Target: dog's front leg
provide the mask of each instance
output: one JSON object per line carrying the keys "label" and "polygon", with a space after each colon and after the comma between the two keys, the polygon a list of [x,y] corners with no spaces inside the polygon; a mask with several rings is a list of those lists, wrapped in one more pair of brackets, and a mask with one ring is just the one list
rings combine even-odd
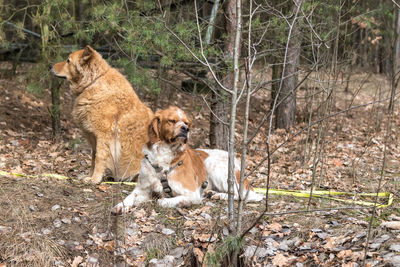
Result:
{"label": "dog's front leg", "polygon": [[151,200],[150,195],[151,197],[149,188],[144,188],[136,187],[131,193],[131,194],[127,196],[124,200],[115,206],[113,207],[111,212],[114,214],[118,214],[125,213],[129,211],[131,207],[136,206],[140,204]]}
{"label": "dog's front leg", "polygon": [[[101,140],[97,140],[96,145],[93,156],[94,155],[95,156],[94,163],[94,167],[93,174],[89,177],[84,180],[86,182],[97,184],[101,183],[102,179],[103,176],[106,169],[107,159],[108,159],[110,155],[108,149],[107,145],[106,147],[104,140],[103,143]],[[92,159],[92,167],[93,165],[93,157]]]}

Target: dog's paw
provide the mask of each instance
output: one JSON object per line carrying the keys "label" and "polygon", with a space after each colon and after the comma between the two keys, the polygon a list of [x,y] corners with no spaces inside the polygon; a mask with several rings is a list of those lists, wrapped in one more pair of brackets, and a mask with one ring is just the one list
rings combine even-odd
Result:
{"label": "dog's paw", "polygon": [[111,209],[111,213],[114,215],[119,215],[123,213],[125,213],[129,211],[131,207],[124,205],[122,202],[116,205]]}
{"label": "dog's paw", "polygon": [[159,205],[165,208],[171,208],[176,206],[180,204],[175,201],[174,202],[174,198],[162,198],[157,200],[158,204]]}
{"label": "dog's paw", "polygon": [[98,185],[96,184],[100,184],[102,180],[101,179],[97,179],[89,176],[88,177],[84,177],[80,179],[84,182],[84,183]]}

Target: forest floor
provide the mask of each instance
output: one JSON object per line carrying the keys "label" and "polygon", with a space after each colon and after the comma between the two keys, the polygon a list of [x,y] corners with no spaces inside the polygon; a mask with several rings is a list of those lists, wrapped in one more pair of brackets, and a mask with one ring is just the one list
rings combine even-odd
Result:
{"label": "forest floor", "polygon": [[[67,86],[63,83],[62,116],[62,137],[53,139],[49,111],[49,91],[39,95],[29,92],[26,81],[30,71],[35,65],[22,64],[13,77],[0,77],[0,202],[0,266],[145,266],[201,266],[201,262],[218,258],[223,247],[228,241],[226,201],[205,199],[201,205],[177,209],[163,209],[151,202],[121,216],[111,216],[111,207],[120,201],[132,190],[132,186],[110,185],[91,186],[79,182],[78,177],[88,173],[90,166],[90,149],[71,120],[71,97]],[[315,189],[362,193],[376,192],[381,175],[383,175],[380,191],[393,193],[394,200],[391,206],[377,210],[372,221],[372,209],[351,203],[319,198],[311,199],[291,196],[269,195],[269,212],[245,237],[240,258],[245,266],[362,266],[366,245],[369,249],[366,258],[367,266],[400,266],[400,159],[399,108],[397,107],[387,136],[387,101],[344,112],[325,121],[323,151],[319,155],[321,159],[315,173]],[[318,138],[319,125],[315,123],[308,134],[306,129],[309,116],[309,108],[313,107],[312,120],[316,121],[323,106],[309,102],[312,86],[305,84],[298,93],[297,125],[287,132],[280,130],[272,132],[270,143],[271,159],[270,187],[275,189],[296,190],[309,190],[312,180],[314,151]],[[209,112],[201,97],[166,88],[159,97],[141,92],[140,96],[153,110],[175,104],[186,111],[194,121],[191,144],[195,147],[208,147],[208,122]],[[347,107],[387,98],[389,88],[384,76],[359,73],[351,76],[349,92],[344,92],[345,83],[337,83],[331,113],[344,111]],[[250,147],[247,170],[251,170],[267,155],[266,146],[267,126],[263,126]],[[250,128],[254,131],[269,106],[269,92],[258,91],[253,98],[250,113]],[[244,227],[248,226],[263,210],[266,203],[249,203],[245,208]],[[265,161],[250,178],[256,187],[265,187],[268,170]],[[237,142],[241,140],[243,108],[240,104]],[[340,199],[374,201],[373,197],[345,197]],[[72,178],[61,180],[46,176],[47,172]],[[382,173],[385,143],[387,137],[385,169]],[[370,240],[366,244],[370,220],[372,226]],[[10,64],[1,62],[0,70],[10,68]],[[314,211],[301,213],[308,207]],[[386,204],[387,197],[378,201]],[[321,94],[316,94],[315,99],[321,98]]]}

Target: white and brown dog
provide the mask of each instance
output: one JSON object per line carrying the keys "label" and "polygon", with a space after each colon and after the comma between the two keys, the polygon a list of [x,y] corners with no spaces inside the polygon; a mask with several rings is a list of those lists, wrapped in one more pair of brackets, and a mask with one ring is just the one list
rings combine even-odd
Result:
{"label": "white and brown dog", "polygon": [[[186,206],[192,204],[201,203],[204,187],[208,184],[207,189],[219,192],[219,198],[226,199],[228,188],[227,180],[228,170],[228,152],[216,149],[192,149],[187,143],[192,122],[182,110],[176,107],[171,107],[165,110],[157,111],[154,118],[148,128],[149,140],[148,144],[144,146],[143,151],[145,158],[142,159],[140,172],[137,185],[131,194],[126,197],[124,201],[116,205],[111,211],[116,214],[128,211],[130,207],[139,205],[144,202],[149,201],[154,193],[161,196],[165,190],[162,183],[163,178],[167,178],[169,189],[171,190],[170,197],[159,198],[157,203],[164,207]],[[247,192],[249,189],[249,183],[247,179],[244,184],[245,185],[244,196],[247,196],[247,201],[258,201],[262,200],[263,196],[252,191]],[[240,162],[235,158],[235,173],[237,180],[235,183],[235,199],[238,195],[238,181],[240,173]]]}

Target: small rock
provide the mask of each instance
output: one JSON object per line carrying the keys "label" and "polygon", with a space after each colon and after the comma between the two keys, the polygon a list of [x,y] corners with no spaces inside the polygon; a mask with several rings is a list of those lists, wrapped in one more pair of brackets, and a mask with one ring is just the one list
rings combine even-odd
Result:
{"label": "small rock", "polygon": [[396,256],[392,257],[389,259],[390,263],[392,263],[393,266],[400,266],[400,256]]}
{"label": "small rock", "polygon": [[369,246],[371,250],[375,250],[379,249],[382,243],[373,243],[369,245]]}
{"label": "small rock", "polygon": [[377,238],[370,242],[373,243],[383,243],[389,240],[390,238],[390,236],[388,235],[382,235],[381,237]]}
{"label": "small rock", "polygon": [[64,245],[65,243],[65,241],[61,239],[59,241],[58,239],[56,243],[59,245]]}
{"label": "small rock", "polygon": [[54,261],[54,266],[64,266],[63,262],[59,261]]}
{"label": "small rock", "polygon": [[99,266],[98,260],[99,256],[97,253],[94,253],[92,254],[88,257],[86,261],[87,265],[88,266],[95,267]]}
{"label": "small rock", "polygon": [[310,230],[313,232],[316,233],[321,233],[322,231],[322,230],[318,228],[315,228]]}
{"label": "small rock", "polygon": [[11,140],[10,143],[14,146],[18,146],[19,144],[18,140]]}
{"label": "small rock", "polygon": [[53,221],[53,225],[57,228],[61,227],[61,223],[62,224],[60,220],[58,219],[57,219]]}
{"label": "small rock", "polygon": [[229,231],[227,227],[224,227],[222,231],[222,233],[226,236],[228,236],[229,235]]}
{"label": "small rock", "polygon": [[38,192],[36,192],[36,195],[39,197],[43,197],[44,195],[42,193]]}
{"label": "small rock", "polygon": [[163,228],[162,230],[162,234],[169,235],[171,235],[175,233],[175,231],[167,228]]}
{"label": "small rock", "polygon": [[184,248],[182,247],[176,247],[176,248],[170,251],[169,255],[170,255],[177,259],[182,257],[183,256]]}
{"label": "small rock", "polygon": [[35,212],[35,207],[33,205],[29,205],[29,210],[33,212],[34,210]]}
{"label": "small rock", "polygon": [[60,205],[55,205],[53,206],[52,206],[51,210],[54,211],[58,209],[60,209]]}
{"label": "small rock", "polygon": [[78,217],[74,217],[73,219],[75,222],[79,222],[82,220]]}
{"label": "small rock", "polygon": [[391,244],[391,247],[390,245],[389,250],[397,252],[400,252],[400,244]]}
{"label": "small rock", "polygon": [[11,227],[1,226],[0,227],[0,234],[2,234],[7,233],[11,231]]}
{"label": "small rock", "polygon": [[394,214],[390,214],[392,215],[388,216],[388,220],[393,221],[400,221],[400,217]]}
{"label": "small rock", "polygon": [[203,212],[203,213],[200,214],[202,217],[208,220],[212,218],[209,214]]}
{"label": "small rock", "polygon": [[265,248],[254,246],[256,245],[251,245],[245,248],[244,257],[250,259],[254,256],[256,256],[258,258],[264,258],[268,256],[274,256],[275,254],[273,251]]}
{"label": "small rock", "polygon": [[173,267],[175,262],[175,258],[174,257],[170,255],[166,255],[163,259],[163,261],[166,266],[170,266]]}
{"label": "small rock", "polygon": [[388,222],[385,222],[381,223],[380,227],[384,227],[394,230],[400,230],[400,221],[392,221]]}
{"label": "small rock", "polygon": [[337,226],[340,224],[336,221],[330,221],[330,222],[333,226]]}
{"label": "small rock", "polygon": [[129,249],[126,253],[129,255],[136,257],[141,255],[145,254],[143,250],[142,249],[138,247],[136,247]]}
{"label": "small rock", "polygon": [[317,233],[317,235],[320,239],[325,240],[328,235],[327,233]]}
{"label": "small rock", "polygon": [[280,243],[278,247],[279,250],[288,251],[289,249],[289,245],[288,247],[287,241],[284,241]]}
{"label": "small rock", "polygon": [[147,266],[152,267],[164,267],[160,260],[153,258],[155,259],[151,259],[149,262],[149,265]]}
{"label": "small rock", "polygon": [[302,251],[307,250],[311,250],[312,249],[310,245],[306,244],[304,244],[304,245],[299,247],[299,250]]}
{"label": "small rock", "polygon": [[207,201],[209,202],[207,202],[203,205],[213,207],[216,205],[214,203]]}
{"label": "small rock", "polygon": [[63,218],[61,221],[65,224],[71,224],[71,220],[67,218]]}
{"label": "small rock", "polygon": [[298,262],[297,264],[296,262],[296,267],[303,267],[304,265],[303,264]]}
{"label": "small rock", "polygon": [[46,228],[42,228],[41,231],[44,235],[47,235],[52,233],[52,231],[50,229]]}
{"label": "small rock", "polygon": [[94,241],[93,243],[93,240],[89,239],[87,241],[86,239],[86,244],[90,246],[93,245]]}

